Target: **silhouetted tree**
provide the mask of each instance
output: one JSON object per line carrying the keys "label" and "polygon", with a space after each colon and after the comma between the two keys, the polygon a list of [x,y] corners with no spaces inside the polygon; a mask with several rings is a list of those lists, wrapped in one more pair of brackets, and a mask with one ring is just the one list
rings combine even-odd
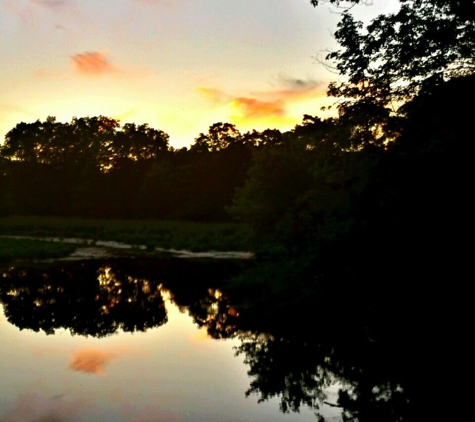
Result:
{"label": "silhouetted tree", "polygon": [[241,135],[238,129],[233,125],[229,123],[223,123],[219,122],[210,126],[207,134],[202,133],[196,138],[194,143],[189,150],[192,152],[214,152],[222,150],[234,143],[241,141]]}
{"label": "silhouetted tree", "polygon": [[475,69],[475,61],[473,53],[475,46],[475,5],[472,1],[450,0],[400,0],[401,6],[398,12],[377,16],[365,29],[362,22],[356,21],[349,11],[344,13],[335,36],[342,49],[329,54],[326,58],[336,60],[336,68],[340,74],[348,78],[347,82],[330,84],[329,95],[341,98],[342,111],[356,102],[361,106],[388,107],[394,102],[410,99],[428,78],[438,78],[447,79],[473,73]]}

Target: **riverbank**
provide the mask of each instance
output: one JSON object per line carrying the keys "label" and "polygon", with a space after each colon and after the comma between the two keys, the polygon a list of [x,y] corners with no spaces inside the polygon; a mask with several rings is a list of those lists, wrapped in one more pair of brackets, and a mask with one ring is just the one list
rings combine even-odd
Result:
{"label": "riverbank", "polygon": [[253,257],[252,252],[236,251],[203,251],[199,252],[183,249],[168,249],[157,247],[153,248],[146,245],[132,245],[121,242],[88,239],[51,237],[41,238],[29,236],[0,236],[0,262],[18,259],[45,259],[50,258],[71,260],[104,258],[117,256],[154,255],[161,255],[166,254],[174,257],[183,258],[241,259],[249,259]]}
{"label": "riverbank", "polygon": [[249,230],[245,225],[233,223],[204,223],[169,221],[139,220],[109,220],[24,216],[0,217],[0,236],[17,236],[37,238],[79,239],[83,242],[88,242],[96,244],[100,242],[116,242],[120,244],[125,244],[137,249],[143,247],[147,250],[153,251],[157,249],[172,250],[178,251],[183,250],[194,252],[221,251],[246,251],[251,250],[249,239]]}
{"label": "riverbank", "polygon": [[38,239],[26,239],[7,237],[0,237],[0,263],[7,263],[19,260],[31,260],[56,259],[66,257],[74,253],[78,248],[72,244],[46,241]]}

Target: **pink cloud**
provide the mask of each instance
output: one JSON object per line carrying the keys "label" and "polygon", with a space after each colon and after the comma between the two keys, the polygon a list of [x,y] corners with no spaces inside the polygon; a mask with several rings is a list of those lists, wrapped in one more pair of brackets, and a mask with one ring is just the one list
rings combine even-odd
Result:
{"label": "pink cloud", "polygon": [[271,101],[262,101],[255,98],[243,97],[237,97],[231,101],[231,106],[238,111],[242,118],[278,117],[286,115],[285,105],[284,100],[278,99]]}
{"label": "pink cloud", "polygon": [[[124,69],[113,64],[109,61],[106,53],[102,52],[93,51],[91,52],[79,53],[72,56],[70,58],[73,69],[75,73],[83,76],[94,77],[108,76],[121,77],[141,77],[139,78],[147,77],[153,74],[152,69],[142,68],[128,68]],[[44,75],[52,72],[43,72]]]}
{"label": "pink cloud", "polygon": [[75,2],[71,0],[30,0],[31,3],[45,8],[56,12],[57,11],[61,11],[65,9],[69,9],[71,6],[75,6]]}
{"label": "pink cloud", "polygon": [[115,73],[120,71],[117,67],[113,65],[108,61],[105,53],[101,52],[86,52],[81,54],[77,54],[71,57],[72,64],[77,72],[83,75],[92,76],[98,76],[106,74]]}
{"label": "pink cloud", "polygon": [[241,96],[233,95],[214,87],[201,86],[196,88],[196,92],[214,107],[227,107],[231,113],[227,120],[241,128],[251,128],[255,129],[272,127],[281,129],[290,128],[301,121],[302,115],[297,110],[326,98],[326,89],[322,83],[313,79],[304,79],[279,76],[275,88],[269,90],[257,92],[252,92],[247,95]]}

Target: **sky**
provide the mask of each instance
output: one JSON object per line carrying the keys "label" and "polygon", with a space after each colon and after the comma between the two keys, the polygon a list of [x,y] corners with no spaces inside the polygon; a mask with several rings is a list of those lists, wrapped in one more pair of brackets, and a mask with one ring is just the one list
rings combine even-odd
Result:
{"label": "sky", "polygon": [[[3,64],[0,68],[0,143],[8,131],[21,122],[44,121],[47,116],[55,116],[59,122],[70,122],[73,117],[90,117],[102,115],[117,119],[122,123],[146,124],[169,134],[171,146],[178,148],[191,145],[196,137],[214,123],[227,122],[234,124],[242,132],[272,128],[288,130],[301,122],[304,114],[326,116],[320,109],[336,101],[325,96],[328,82],[342,79],[321,63],[328,52],[339,48],[333,37],[341,10],[328,4],[312,7],[309,0],[0,0],[0,52]],[[351,10],[357,17],[366,19],[394,9],[398,1],[377,1],[371,6],[358,5]]]}

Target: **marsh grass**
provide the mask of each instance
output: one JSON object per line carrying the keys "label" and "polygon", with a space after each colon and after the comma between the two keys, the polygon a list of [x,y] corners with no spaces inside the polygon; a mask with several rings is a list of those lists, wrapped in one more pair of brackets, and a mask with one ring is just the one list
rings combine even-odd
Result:
{"label": "marsh grass", "polygon": [[37,240],[21,239],[16,239],[0,238],[0,262],[7,262],[26,259],[41,259],[58,258],[68,256],[76,250],[77,246],[58,242],[49,242]]}
{"label": "marsh grass", "polygon": [[114,241],[122,242],[132,245],[145,245],[149,251],[157,247],[168,249],[185,249],[198,252],[211,250],[220,251],[249,251],[249,232],[245,225],[229,223],[206,223],[163,221],[131,220],[103,220],[71,218],[33,217],[14,216],[0,218],[0,235],[67,238],[71,237],[83,239]]}

